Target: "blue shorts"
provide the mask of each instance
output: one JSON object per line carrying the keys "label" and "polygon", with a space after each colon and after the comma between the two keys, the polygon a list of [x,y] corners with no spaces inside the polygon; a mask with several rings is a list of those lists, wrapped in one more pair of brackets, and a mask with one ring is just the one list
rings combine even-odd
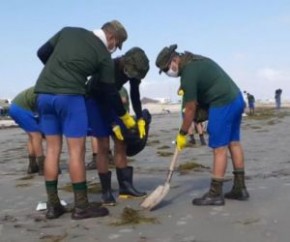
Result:
{"label": "blue shorts", "polygon": [[220,107],[213,107],[209,108],[208,132],[209,136],[209,147],[214,148],[222,147],[230,144],[231,142],[240,140],[240,125],[241,127],[242,114],[244,110],[244,103],[242,95],[243,94],[239,94],[234,101],[227,105]]}
{"label": "blue shorts", "polygon": [[86,106],[84,96],[80,95],[62,95],[42,94],[38,94],[37,104],[40,117],[40,124],[42,132],[46,135],[63,135],[69,138],[76,138],[83,137],[87,136],[88,122]]}
{"label": "blue shorts", "polygon": [[88,135],[90,135],[96,137],[107,137],[113,134],[112,127],[112,123],[119,125],[122,129],[125,128],[124,124],[112,109],[110,106],[93,98],[88,98],[86,101],[88,117],[89,127]]}
{"label": "blue shorts", "polygon": [[37,116],[36,114],[21,107],[15,104],[11,104],[9,108],[9,115],[24,131],[29,132],[41,132],[40,126],[38,122],[39,121]]}

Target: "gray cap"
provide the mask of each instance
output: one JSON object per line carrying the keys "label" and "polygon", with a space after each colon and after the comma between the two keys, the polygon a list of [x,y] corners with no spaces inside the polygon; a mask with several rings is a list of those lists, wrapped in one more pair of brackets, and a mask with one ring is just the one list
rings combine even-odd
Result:
{"label": "gray cap", "polygon": [[112,26],[115,31],[115,35],[118,42],[117,43],[117,47],[120,49],[122,49],[122,45],[124,41],[125,42],[128,37],[127,31],[126,30],[124,26],[117,20],[113,20],[111,21],[106,23],[102,26],[110,25],[108,26]]}
{"label": "gray cap", "polygon": [[175,51],[177,48],[177,44],[173,44],[168,47],[164,47],[159,53],[156,59],[156,66],[160,69],[159,72],[160,73],[165,70],[168,66],[172,58],[176,53]]}
{"label": "gray cap", "polygon": [[143,79],[146,75],[149,69],[149,60],[145,53],[141,48],[137,47],[133,47],[125,53],[123,57],[124,68],[129,76],[133,78],[139,79]]}

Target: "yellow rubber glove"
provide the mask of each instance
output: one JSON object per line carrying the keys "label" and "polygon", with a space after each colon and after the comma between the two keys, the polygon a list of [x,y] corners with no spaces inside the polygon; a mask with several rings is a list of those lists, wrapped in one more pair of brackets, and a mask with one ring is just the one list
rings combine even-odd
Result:
{"label": "yellow rubber glove", "polygon": [[139,133],[140,138],[143,139],[141,138],[145,137],[146,133],[145,128],[145,124],[146,124],[144,119],[142,118],[140,118],[137,122]]}
{"label": "yellow rubber glove", "polygon": [[178,96],[183,96],[184,95],[184,91],[181,89],[179,89],[178,92]]}
{"label": "yellow rubber glove", "polygon": [[176,138],[176,145],[178,150],[181,151],[184,147],[185,149],[185,147],[187,143],[187,136],[185,135],[183,135],[179,133]]}
{"label": "yellow rubber glove", "polygon": [[119,125],[115,125],[113,128],[113,131],[117,139],[123,141],[124,139],[123,135],[122,134],[121,129]]}
{"label": "yellow rubber glove", "polygon": [[126,127],[127,128],[129,129],[134,127],[135,125],[136,127],[136,122],[132,116],[127,112],[125,112],[127,113],[119,118],[123,121],[123,122]]}

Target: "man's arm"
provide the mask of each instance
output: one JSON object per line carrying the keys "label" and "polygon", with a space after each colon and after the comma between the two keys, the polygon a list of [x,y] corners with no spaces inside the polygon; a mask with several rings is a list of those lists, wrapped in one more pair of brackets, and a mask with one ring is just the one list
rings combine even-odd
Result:
{"label": "man's arm", "polygon": [[121,98],[117,89],[114,83],[106,83],[102,82],[101,84],[100,82],[100,89],[106,100],[114,110],[118,116],[122,116],[126,114],[126,111],[123,105]]}
{"label": "man's arm", "polygon": [[180,130],[186,133],[187,133],[195,117],[196,113],[197,105],[196,101],[190,101],[185,104],[185,109],[183,122],[181,126]]}
{"label": "man's arm", "polygon": [[58,40],[60,34],[62,30],[61,30],[51,38],[43,45],[38,49],[37,54],[38,58],[40,59],[43,64],[47,64],[46,63],[53,52],[55,46]]}
{"label": "man's arm", "polygon": [[130,94],[132,106],[135,113],[136,114],[136,118],[138,119],[142,118],[142,105],[140,99],[140,93],[139,88],[140,84],[140,80],[130,80]]}
{"label": "man's arm", "polygon": [[49,41],[47,42],[38,49],[37,54],[38,57],[44,65],[45,65],[47,61],[52,53],[54,49],[54,48],[50,43]]}

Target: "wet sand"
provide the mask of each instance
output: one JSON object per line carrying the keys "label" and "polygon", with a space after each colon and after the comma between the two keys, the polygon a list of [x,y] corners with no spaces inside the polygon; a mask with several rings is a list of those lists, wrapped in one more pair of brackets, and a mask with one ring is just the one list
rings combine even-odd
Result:
{"label": "wet sand", "polygon": [[[264,242],[289,242],[290,208],[290,154],[289,150],[290,136],[290,109],[284,109],[277,113],[270,108],[266,110],[260,110],[255,117],[245,117],[242,126],[242,142],[245,152],[247,184],[251,197],[249,201],[242,202],[226,200],[226,205],[221,207],[197,207],[191,205],[191,200],[207,191],[210,180],[210,169],[212,161],[211,150],[207,147],[197,145],[188,147],[181,153],[178,164],[194,162],[203,166],[195,170],[183,171],[177,169],[172,180],[172,186],[168,195],[154,211],[144,211],[138,206],[142,199],[118,199],[118,204],[114,207],[109,208],[110,213],[108,217],[78,221],[71,220],[69,213],[56,220],[46,220],[43,212],[35,210],[39,201],[46,201],[46,196],[43,178],[37,175],[30,177],[26,176],[27,156],[25,144],[27,138],[23,131],[18,128],[0,129],[0,189],[1,193],[0,202],[0,241],[116,241],[157,242],[161,241],[184,242],[247,242],[251,241]],[[180,117],[178,112],[153,114],[148,145],[143,152],[131,158],[135,171],[134,179],[136,187],[150,192],[165,181],[168,165],[172,157],[174,150],[172,143],[180,125]],[[126,206],[139,211],[144,216],[157,219],[157,223],[146,223],[117,226],[113,225],[120,217]],[[66,146],[61,157],[62,174],[59,179],[59,187],[63,187],[70,182],[66,164],[67,160]],[[74,195],[70,192],[59,190],[60,198],[71,204]],[[92,183],[99,182],[96,171],[87,171],[87,180]],[[100,193],[89,193],[90,201],[100,201]],[[112,186],[116,196],[118,187],[114,169]],[[90,161],[91,156],[90,143],[88,139],[86,161]],[[230,161],[228,165],[227,177],[232,179],[232,167]],[[232,183],[231,179],[224,186],[224,191],[230,190]]]}

